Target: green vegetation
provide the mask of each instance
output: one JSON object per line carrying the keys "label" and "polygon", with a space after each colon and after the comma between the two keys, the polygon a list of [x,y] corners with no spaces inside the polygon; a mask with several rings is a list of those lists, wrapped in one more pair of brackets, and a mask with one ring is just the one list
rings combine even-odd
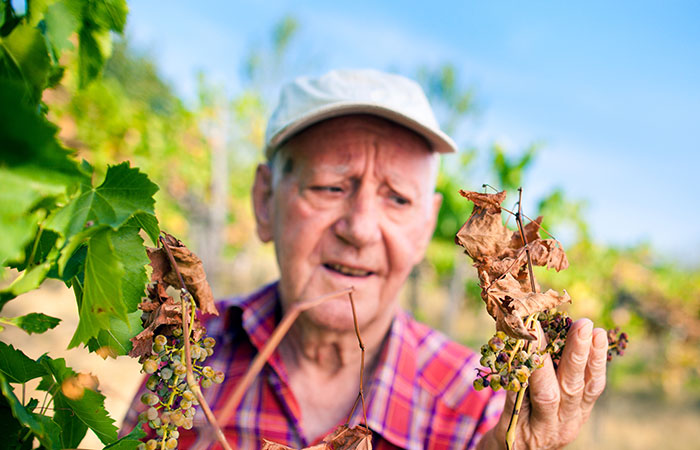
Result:
{"label": "green vegetation", "polygon": [[[266,88],[279,82],[299,25],[291,17],[280,21],[269,47],[254,49],[246,61],[247,87],[231,98],[201,75],[199,102],[186,106],[162,78],[148,56],[137,52],[125,38],[112,38],[125,26],[127,7],[124,0],[67,0],[27,1],[25,12],[17,12],[9,0],[0,0],[0,257],[5,279],[0,290],[0,308],[49,279],[59,280],[74,290],[80,320],[69,347],[83,346],[104,356],[124,355],[132,348],[129,339],[141,331],[139,305],[146,279],[144,238],[155,243],[161,226],[188,241],[204,261],[217,294],[246,290],[274,276],[272,253],[255,240],[248,190],[260,152],[267,111]],[[646,245],[620,249],[599,244],[587,229],[585,201],[569,198],[561,188],[550,193],[524,213],[532,217],[544,215],[543,227],[555,235],[563,232],[572,237],[567,249],[571,268],[560,273],[536,272],[542,286],[559,290],[566,287],[574,301],[567,311],[574,318],[586,316],[603,326],[621,325],[631,335],[628,356],[611,366],[611,385],[619,389],[648,390],[673,394],[700,391],[700,270],[665,262]],[[450,167],[443,167],[437,185],[445,200],[426,261],[413,272],[407,292],[408,304],[417,316],[468,344],[478,343],[493,331],[462,327],[463,319],[472,321],[480,304],[478,282],[471,273],[468,260],[454,244],[454,234],[472,210],[458,189],[479,190],[483,182],[511,191],[521,185],[527,190],[528,171],[537,157],[537,144],[515,153],[495,143],[487,150],[459,141],[462,151]],[[13,346],[0,342],[0,422],[16,448],[32,448],[35,437],[41,446],[52,449],[78,446],[88,429],[113,448],[135,448],[139,435],[129,435],[116,443],[117,428],[104,409],[104,397],[91,388],[91,380],[67,367],[64,360],[46,355],[34,360]],[[454,66],[446,65],[436,68],[419,68],[414,75],[423,83],[437,109],[446,132],[457,133],[475,111],[475,92],[464,85]],[[42,333],[56,326],[60,320],[37,311],[17,317],[0,317],[0,329],[17,326],[29,333]],[[490,179],[475,180],[474,171],[478,155],[490,157]],[[41,380],[38,389],[47,395],[43,401],[18,394],[30,380]],[[423,303],[426,295],[446,299],[439,314],[432,313],[433,304]],[[64,388],[67,384],[78,386],[79,397]]]}

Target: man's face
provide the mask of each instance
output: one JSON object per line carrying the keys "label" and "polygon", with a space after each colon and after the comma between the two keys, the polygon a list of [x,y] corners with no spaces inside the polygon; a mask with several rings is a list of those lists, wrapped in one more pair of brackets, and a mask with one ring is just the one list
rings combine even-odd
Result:
{"label": "man's face", "polygon": [[[440,198],[434,191],[434,179],[437,161],[424,139],[404,128],[370,116],[347,116],[325,121],[304,131],[289,142],[275,163],[283,165],[274,181],[267,165],[259,168],[254,189],[254,197],[259,236],[265,241],[274,240],[280,272],[280,292],[284,307],[352,286],[361,327],[394,314],[398,293],[413,266],[422,259],[435,224]],[[352,314],[346,297],[341,297],[314,308],[306,314],[316,325],[330,329],[347,330],[352,327]]]}

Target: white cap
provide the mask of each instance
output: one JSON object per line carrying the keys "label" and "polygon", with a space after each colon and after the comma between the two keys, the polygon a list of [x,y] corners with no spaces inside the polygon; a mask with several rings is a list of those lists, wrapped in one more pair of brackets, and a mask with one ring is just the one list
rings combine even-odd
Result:
{"label": "white cap", "polygon": [[265,155],[269,160],[277,147],[290,137],[308,127],[325,119],[350,114],[369,114],[385,118],[412,130],[427,139],[434,151],[441,153],[457,152],[457,147],[451,138],[441,131],[428,101],[420,86],[415,82],[405,77],[369,69],[360,70],[334,70],[318,78],[300,77],[282,87],[278,104],[268,123],[265,136]]}

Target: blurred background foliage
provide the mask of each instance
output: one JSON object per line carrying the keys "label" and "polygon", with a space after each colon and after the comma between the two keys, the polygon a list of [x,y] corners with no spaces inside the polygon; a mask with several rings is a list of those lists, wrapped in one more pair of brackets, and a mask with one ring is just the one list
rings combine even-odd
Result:
{"label": "blurred background foliage", "polygon": [[[240,63],[246,84],[232,97],[200,73],[198,101],[186,106],[159,72],[150,55],[120,37],[115,42],[101,78],[79,91],[80,79],[68,76],[44,96],[52,119],[60,126],[60,138],[98,169],[127,159],[146,172],[161,188],[157,195],[157,212],[162,228],[188,242],[203,259],[216,294],[220,296],[245,292],[277,276],[272,249],[257,242],[248,193],[257,163],[261,162],[265,120],[275,100],[272,96],[279,84],[305,62],[292,60],[287,56],[301,25],[291,16],[284,16],[270,33],[269,41],[251,48],[248,57]],[[573,317],[589,316],[599,326],[624,328],[632,337],[628,355],[611,366],[610,384],[617,390],[651,390],[669,396],[700,394],[700,269],[665,260],[647,244],[624,248],[601,245],[590,232],[586,220],[586,200],[568,197],[564,189],[555,189],[534,205],[523,205],[525,214],[533,218],[544,215],[543,227],[564,242],[571,268],[558,274],[539,269],[536,274],[542,286],[569,292],[574,302],[567,308]],[[469,259],[454,244],[454,234],[470,214],[471,205],[458,194],[459,189],[481,190],[484,184],[509,191],[507,206],[514,204],[518,186],[527,189],[528,172],[542,144],[534,143],[523,149],[507,149],[495,141],[489,148],[478,148],[463,138],[456,164],[442,165],[437,188],[444,197],[437,228],[425,261],[414,270],[405,291],[405,304],[418,317],[468,345],[477,346],[492,333],[492,326],[481,305],[478,283]],[[410,75],[423,85],[445,131],[453,135],[479,112],[478,93],[450,63],[419,67]],[[489,178],[484,180],[474,178],[476,157],[489,158]]]}
{"label": "blurred background foliage", "polygon": [[[60,53],[61,64],[70,69],[56,74],[41,100],[48,106],[50,120],[60,126],[60,140],[96,168],[95,178],[100,180],[107,165],[127,160],[147,173],[160,187],[155,208],[162,228],[183,240],[202,257],[217,297],[244,293],[277,277],[272,247],[257,242],[249,195],[256,164],[261,163],[264,126],[280,83],[294,74],[313,70],[319,62],[295,49],[295,38],[303,26],[292,16],[284,16],[270,32],[268,40],[251,46],[239,66],[245,83],[233,94],[209,80],[206,73],[199,73],[198,96],[195,102],[185,103],[161,75],[150,53],[132,45],[128,38],[115,36],[111,47],[94,45],[95,56],[106,59],[102,77],[94,78],[93,67],[83,67],[73,51]],[[544,216],[543,227],[565,244],[571,268],[558,274],[538,268],[536,275],[542,287],[568,291],[574,302],[567,307],[572,317],[589,317],[599,326],[624,328],[632,339],[626,356],[610,365],[609,388],[591,420],[591,431],[575,448],[599,447],[598,439],[605,439],[606,448],[654,448],[659,438],[665,442],[669,427],[695,426],[700,406],[700,268],[667,259],[647,243],[625,248],[601,244],[591,232],[587,220],[587,199],[571,198],[563,188],[555,189],[523,209],[528,217]],[[505,207],[514,205],[518,186],[527,190],[530,170],[543,144],[535,142],[521,149],[505,148],[499,141],[481,148],[462,135],[468,124],[472,129],[482,107],[478,90],[449,62],[440,65],[420,66],[402,74],[417,79],[426,90],[444,130],[457,139],[461,152],[449,161],[444,158],[436,189],[444,196],[436,231],[424,261],[412,273],[404,291],[404,304],[419,318],[468,346],[477,347],[493,333],[493,326],[480,301],[478,281],[467,256],[454,244],[454,234],[471,213],[471,205],[459,195],[459,189],[482,190],[484,184],[510,192]],[[645,438],[643,433],[608,433],[602,421],[610,419],[623,431],[659,427],[657,441]],[[120,395],[125,409],[131,394],[123,391],[124,375],[133,369],[135,384],[138,380],[138,367],[125,366],[111,397]],[[683,407],[676,402],[661,415],[655,415],[661,401],[684,400]],[[477,168],[479,161],[488,161],[488,176]],[[73,43],[85,36],[66,36]],[[621,394],[635,400],[618,402]],[[52,309],[43,297],[39,303]],[[90,369],[98,363],[88,361]]]}

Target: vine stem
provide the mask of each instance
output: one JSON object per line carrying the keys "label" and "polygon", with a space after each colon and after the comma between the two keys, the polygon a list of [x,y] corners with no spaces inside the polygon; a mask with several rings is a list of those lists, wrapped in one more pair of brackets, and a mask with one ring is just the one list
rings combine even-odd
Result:
{"label": "vine stem", "polygon": [[[506,434],[506,450],[514,450],[518,419],[527,388],[527,384],[519,390],[514,404]],[[522,187],[518,188],[519,195],[518,206],[518,211],[514,214],[525,250],[527,258],[527,264],[531,288],[533,293],[537,292],[529,249],[527,240],[522,222]],[[525,325],[528,329],[533,328],[538,313],[536,312],[527,317]],[[532,348],[533,342],[529,341],[526,345],[529,354]]]}
{"label": "vine stem", "polygon": [[243,396],[274,351],[278,346],[296,319],[301,313],[322,303],[330,299],[343,295],[351,293],[354,289],[352,286],[305,302],[294,304],[284,315],[281,321],[259,353],[256,356],[231,396],[226,401],[219,414],[220,423],[228,423],[242,400]]}
{"label": "vine stem", "polygon": [[[181,284],[181,303],[186,366],[186,377],[189,388],[195,395],[204,413],[207,420],[214,429],[215,434],[219,442],[225,450],[232,450],[225,436],[205,398],[201,390],[199,385],[194,378],[190,348],[190,318],[188,312],[188,303],[192,303],[192,297],[187,289],[177,264],[168,245],[161,236],[159,239],[168,256],[172,268],[176,273]],[[185,302],[187,298],[190,302]]]}
{"label": "vine stem", "polygon": [[363,387],[363,383],[365,363],[365,347],[362,341],[357,320],[357,319],[354,301],[350,291],[348,294],[352,309],[354,327],[361,352],[361,361],[360,374],[359,391],[358,396],[355,401],[347,419],[345,423],[349,424],[358,402],[361,401],[364,422],[364,426],[367,427],[367,419]]}

